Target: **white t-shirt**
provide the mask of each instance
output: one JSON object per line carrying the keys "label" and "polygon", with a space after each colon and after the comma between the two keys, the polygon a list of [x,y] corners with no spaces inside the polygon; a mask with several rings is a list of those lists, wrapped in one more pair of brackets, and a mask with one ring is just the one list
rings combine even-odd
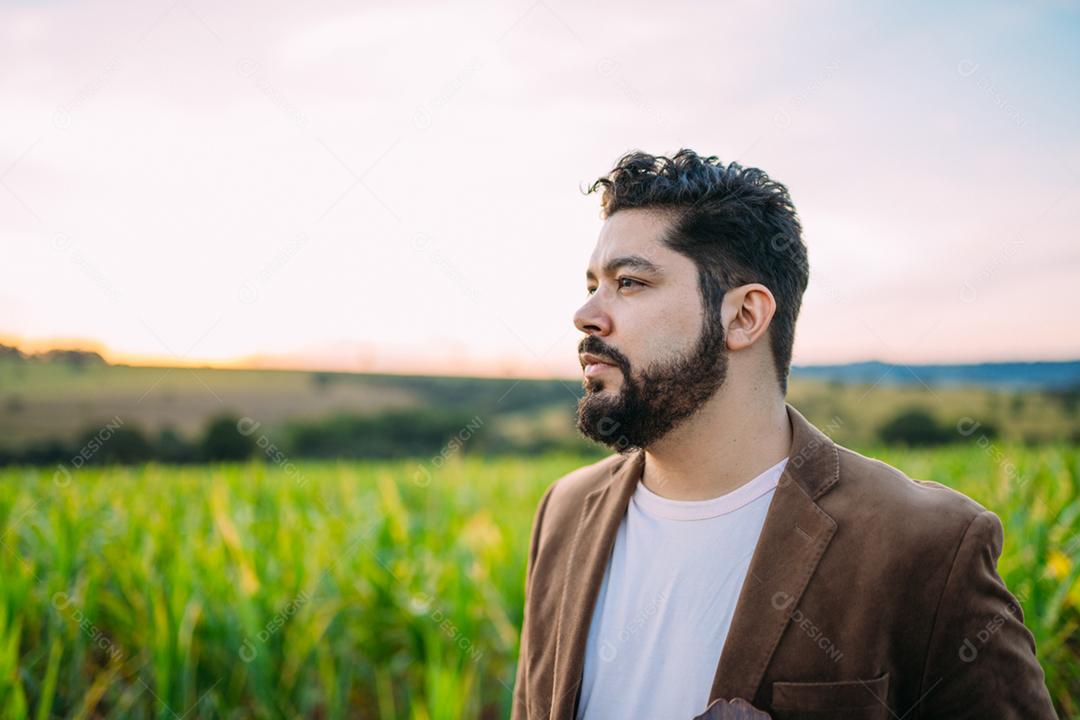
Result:
{"label": "white t-shirt", "polygon": [[620,526],[598,596],[588,636],[577,720],[638,718],[687,720],[705,711],[715,672],[739,595],[775,488],[786,464],[787,457],[753,479],[725,495],[702,501],[677,501],[658,496],[639,482]]}

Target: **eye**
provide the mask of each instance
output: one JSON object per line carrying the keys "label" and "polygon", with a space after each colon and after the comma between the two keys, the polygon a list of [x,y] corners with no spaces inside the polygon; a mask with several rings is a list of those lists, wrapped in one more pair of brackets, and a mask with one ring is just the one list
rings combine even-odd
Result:
{"label": "eye", "polygon": [[[643,287],[647,284],[629,277],[621,277],[616,279],[619,288],[622,289],[637,286]],[[596,292],[597,288],[595,287],[587,287],[586,292],[590,296]],[[631,283],[628,285],[623,283]]]}

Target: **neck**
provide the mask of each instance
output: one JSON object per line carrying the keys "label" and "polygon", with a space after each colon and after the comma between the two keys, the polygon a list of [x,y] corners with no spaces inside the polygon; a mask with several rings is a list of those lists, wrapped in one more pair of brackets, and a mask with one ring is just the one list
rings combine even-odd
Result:
{"label": "neck", "polygon": [[731,492],[788,456],[791,443],[791,428],[783,396],[778,393],[762,394],[760,386],[742,389],[725,385],[695,414],[645,450],[645,463],[642,481],[649,490],[664,497],[677,500],[700,500],[712,498]]}

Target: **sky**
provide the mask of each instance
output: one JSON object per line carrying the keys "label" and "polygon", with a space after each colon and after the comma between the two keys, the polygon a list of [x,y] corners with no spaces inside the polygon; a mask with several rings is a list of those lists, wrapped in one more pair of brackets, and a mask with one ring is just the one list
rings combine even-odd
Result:
{"label": "sky", "polygon": [[565,0],[493,3],[271,3],[165,0],[158,2],[10,2],[0,5],[0,339],[31,350],[67,345],[99,349],[112,361],[315,368],[363,371],[570,377],[579,374],[573,313],[586,299],[584,272],[601,224],[598,198],[581,191],[631,148],[667,155],[683,147],[765,170],[788,187],[802,220],[811,276],[797,328],[794,363],[813,364],[875,359],[906,363],[1080,358],[1080,298],[1080,9],[1070,3],[571,3]]}

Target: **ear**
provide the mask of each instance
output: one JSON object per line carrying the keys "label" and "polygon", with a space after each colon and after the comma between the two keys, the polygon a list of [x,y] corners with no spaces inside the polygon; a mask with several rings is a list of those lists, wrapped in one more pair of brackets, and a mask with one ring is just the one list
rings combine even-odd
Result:
{"label": "ear", "polygon": [[732,351],[743,349],[751,346],[766,334],[776,309],[776,303],[773,295],[767,287],[759,283],[751,283],[731,289],[725,293],[721,310],[721,316],[726,328],[725,333],[726,347]]}

